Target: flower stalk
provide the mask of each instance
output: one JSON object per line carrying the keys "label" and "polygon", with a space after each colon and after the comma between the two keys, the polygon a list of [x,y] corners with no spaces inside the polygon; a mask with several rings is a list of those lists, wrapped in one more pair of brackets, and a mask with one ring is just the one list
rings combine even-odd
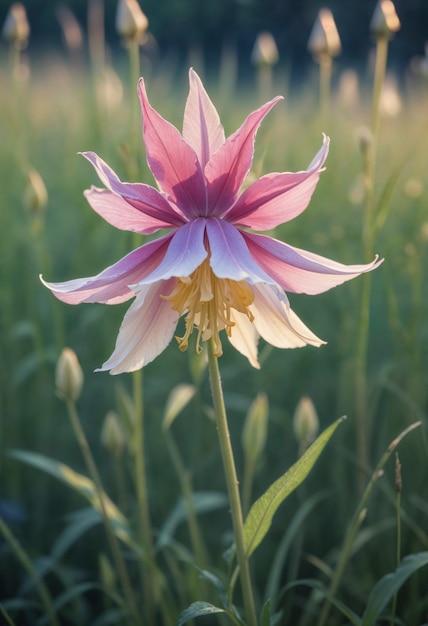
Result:
{"label": "flower stalk", "polygon": [[234,458],[230,437],[222,387],[217,357],[215,355],[215,344],[212,339],[207,342],[208,350],[209,375],[215,413],[217,430],[225,475],[232,519],[242,592],[246,620],[248,626],[257,626],[256,613],[248,559],[246,553],[244,539],[243,517]]}

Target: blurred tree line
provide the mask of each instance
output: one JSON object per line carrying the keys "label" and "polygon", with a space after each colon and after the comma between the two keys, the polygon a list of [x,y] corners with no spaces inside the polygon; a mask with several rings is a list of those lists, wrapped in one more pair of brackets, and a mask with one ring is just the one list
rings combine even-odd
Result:
{"label": "blurred tree line", "polygon": [[[370,34],[369,25],[377,0],[140,0],[140,5],[150,21],[150,32],[156,40],[161,54],[172,52],[184,58],[190,49],[202,50],[208,64],[217,62],[224,44],[234,45],[242,62],[249,65],[251,50],[258,32],[268,29],[274,36],[279,49],[281,61],[289,66],[297,76],[311,60],[307,48],[307,41],[319,9],[326,5],[333,12],[342,42],[342,53],[337,62],[344,65],[351,65],[359,69],[364,68],[373,42]],[[395,35],[393,44],[390,48],[390,62],[401,72],[413,57],[423,55],[425,43],[428,39],[428,0],[395,0],[394,4],[401,22],[401,30]],[[23,0],[31,26],[31,47],[40,48],[62,45],[61,32],[57,17],[58,6],[65,5],[71,10],[84,30],[87,22],[88,0]],[[104,0],[106,39],[112,47],[120,45],[115,29],[116,0]],[[0,0],[0,18],[3,24],[11,0]]]}

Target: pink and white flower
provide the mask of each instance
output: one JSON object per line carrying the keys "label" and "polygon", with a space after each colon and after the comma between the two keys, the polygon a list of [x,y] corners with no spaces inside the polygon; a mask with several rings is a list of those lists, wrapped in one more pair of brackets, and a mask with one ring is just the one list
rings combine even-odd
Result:
{"label": "pink and white flower", "polygon": [[295,173],[271,173],[261,177],[239,193],[252,164],[255,135],[264,117],[281,98],[277,97],[250,114],[240,128],[226,139],[218,114],[197,74],[190,69],[190,89],[185,108],[182,134],[151,107],[148,100],[143,79],[139,80],[138,91],[142,110],[144,138],[148,165],[160,189],[141,183],[123,183],[111,168],[93,152],[82,153],[92,164],[105,188],[92,188],[84,193],[93,210],[116,228],[150,235],[161,229],[170,229],[168,233],[143,245],[95,276],[58,283],[42,282],[62,301],[71,304],[96,302],[115,304],[135,297],[123,320],[113,353],[100,369],[116,374],[141,368],[157,357],[173,339],[180,316],[185,316],[185,333],[177,339],[180,349],[185,350],[193,330],[197,330],[197,350],[201,350],[201,342],[214,339],[216,355],[222,354],[220,332],[224,329],[230,342],[258,368],[257,345],[259,337],[279,348],[292,348],[307,345],[319,346],[324,342],[311,332],[292,310],[285,292],[318,294],[377,267],[381,259],[365,265],[345,265],[254,232],[269,230],[296,217],[306,209],[316,186],[328,152],[329,140],[325,135],[321,148],[306,170]]}

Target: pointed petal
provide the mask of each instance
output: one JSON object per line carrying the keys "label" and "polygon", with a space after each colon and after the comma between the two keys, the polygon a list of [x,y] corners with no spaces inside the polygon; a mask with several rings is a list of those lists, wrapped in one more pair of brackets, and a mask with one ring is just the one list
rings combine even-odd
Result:
{"label": "pointed petal", "polygon": [[189,80],[190,88],[184,114],[183,131],[183,137],[188,144],[193,148],[197,155],[202,168],[203,169],[213,153],[225,142],[224,130],[217,111],[209,97],[199,77],[193,69],[189,70]]}
{"label": "pointed petal", "polygon": [[251,365],[257,369],[260,369],[260,365],[257,356],[258,351],[257,348],[258,340],[259,336],[253,323],[249,321],[248,317],[244,314],[232,309],[231,312],[231,321],[235,324],[232,328],[229,340],[233,347],[246,357],[247,357]]}
{"label": "pointed petal", "polygon": [[180,208],[184,215],[190,218],[201,214],[206,205],[206,193],[204,177],[196,153],[190,145],[186,143],[176,128],[168,122],[153,109],[149,103],[142,77],[139,82],[138,89],[143,117],[143,132],[146,148],[147,162],[162,191],[169,195]]}
{"label": "pointed petal", "polygon": [[208,253],[204,244],[205,220],[199,218],[184,225],[173,234],[167,250],[161,262],[152,273],[144,278],[139,284],[147,284],[155,282],[159,280],[165,280],[171,277],[188,277],[202,262],[207,257]]}
{"label": "pointed petal", "polygon": [[[98,175],[101,181],[109,190],[122,197],[128,204],[139,212],[161,223],[166,224],[166,226],[158,226],[161,228],[181,225],[184,221],[184,217],[175,210],[159,192],[158,190],[148,185],[140,183],[122,183],[116,174],[98,155],[92,152],[82,152],[81,154],[92,164]],[[127,211],[130,217],[132,214],[132,209],[128,207]],[[135,210],[137,221],[138,215]]]}
{"label": "pointed petal", "polygon": [[282,97],[277,97],[250,114],[240,128],[232,135],[226,141],[212,156],[205,168],[205,174],[208,186],[208,205],[211,215],[219,215],[227,210],[234,203],[236,196],[246,177],[251,167],[253,157],[255,136],[262,121],[267,114]]}
{"label": "pointed petal", "polygon": [[250,283],[265,282],[274,284],[275,281],[261,268],[250,254],[242,233],[232,225],[222,220],[214,218],[206,220],[206,229],[211,253],[210,264],[215,275],[219,278],[227,278],[238,281],[245,280]]}
{"label": "pointed petal", "polygon": [[169,295],[175,286],[175,279],[166,282],[161,281],[152,285],[142,287],[138,293],[134,302],[128,310],[123,321],[118,335],[114,352],[98,371],[105,371],[110,370],[112,374],[134,371],[143,367],[155,359],[169,344],[173,336],[178,320],[178,314],[162,296]]}
{"label": "pointed petal", "polygon": [[[107,189],[100,189],[92,187],[84,192],[86,199],[94,211],[110,224],[119,229],[147,235],[155,232],[163,228],[171,228],[171,218],[167,221],[151,216],[145,211],[143,212],[135,207],[123,198]],[[175,222],[179,223],[177,218]],[[162,198],[160,194],[156,192]]]}
{"label": "pointed petal", "polygon": [[285,291],[312,295],[321,293],[378,267],[384,261],[376,256],[372,263],[361,265],[345,265],[313,253],[290,246],[270,237],[245,232],[244,237],[253,258]]}
{"label": "pointed petal", "polygon": [[47,282],[40,276],[42,283],[51,290],[58,299],[69,304],[79,304],[83,302],[89,303],[98,302],[108,304],[115,304],[126,301],[134,295],[134,291],[128,285],[136,283],[156,268],[165,254],[172,235],[168,234],[164,237],[151,242],[133,251],[116,263],[110,266],[95,276],[58,283]]}
{"label": "pointed petal", "polygon": [[254,295],[254,301],[250,308],[251,311],[254,315],[254,324],[257,331],[263,339],[272,345],[279,348],[291,348],[302,347],[309,344],[318,347],[325,343],[319,338],[311,332],[309,328],[302,322],[289,306],[280,300],[272,287],[268,285],[259,284],[253,287]]}
{"label": "pointed petal", "polygon": [[225,217],[229,221],[237,225],[251,228],[257,230],[269,230],[292,219],[304,211],[307,207],[318,182],[322,168],[328,153],[329,138],[324,137],[324,144],[312,162],[308,170],[295,173],[273,173],[262,177],[256,181],[245,190]]}

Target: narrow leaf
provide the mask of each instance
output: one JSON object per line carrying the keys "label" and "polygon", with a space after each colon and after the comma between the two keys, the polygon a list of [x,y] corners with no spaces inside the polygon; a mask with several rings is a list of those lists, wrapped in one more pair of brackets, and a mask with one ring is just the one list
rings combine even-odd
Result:
{"label": "narrow leaf", "polygon": [[261,497],[253,504],[245,521],[244,528],[244,539],[247,557],[251,555],[264,538],[270,528],[273,517],[280,504],[300,485],[307,476],[321,453],[338,426],[346,418],[342,417],[323,432],[300,458],[285,474],[275,481]]}
{"label": "narrow leaf", "polygon": [[213,614],[218,613],[225,613],[224,609],[215,606],[207,602],[199,601],[193,603],[186,609],[180,614],[177,624],[177,626],[181,626],[186,623],[195,618],[200,616]]}
{"label": "narrow leaf", "polygon": [[378,581],[370,594],[362,620],[362,626],[373,626],[384,608],[394,595],[412,574],[422,567],[428,565],[428,551],[406,556],[394,572],[386,575]]}

